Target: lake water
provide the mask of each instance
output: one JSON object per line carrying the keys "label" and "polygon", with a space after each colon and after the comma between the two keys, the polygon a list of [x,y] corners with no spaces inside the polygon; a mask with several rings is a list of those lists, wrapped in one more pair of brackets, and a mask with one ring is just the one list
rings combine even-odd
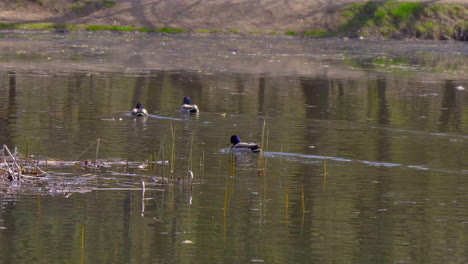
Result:
{"label": "lake water", "polygon": [[[49,174],[43,178],[18,182],[0,181],[0,263],[466,263],[468,238],[467,184],[468,170],[468,48],[467,43],[447,42],[343,40],[320,40],[279,37],[252,38],[248,36],[231,37],[98,34],[1,33],[0,42],[0,143],[26,154]],[[243,141],[263,143],[261,155],[229,155],[229,136],[238,134]],[[200,113],[187,115],[179,111],[184,96],[189,96],[200,109]],[[74,166],[73,161],[95,160],[104,167],[97,171]],[[134,118],[129,112],[139,102],[151,113],[148,117]],[[149,159],[159,161],[147,167]]]}

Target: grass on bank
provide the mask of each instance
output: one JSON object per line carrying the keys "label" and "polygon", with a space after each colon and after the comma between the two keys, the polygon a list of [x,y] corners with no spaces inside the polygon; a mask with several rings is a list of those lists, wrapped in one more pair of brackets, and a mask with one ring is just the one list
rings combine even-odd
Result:
{"label": "grass on bank", "polygon": [[[406,38],[414,38],[443,40],[447,39],[468,40],[468,5],[459,4],[443,3],[406,2],[386,1],[378,2],[368,1],[370,2],[349,5],[341,10],[341,14],[343,23],[334,31],[329,31],[321,29],[313,29],[300,32],[289,30],[282,33],[291,36],[306,36],[315,37],[338,36],[361,37]],[[156,29],[144,27],[137,28],[133,26],[101,25],[77,25],[46,23],[31,23],[27,24],[0,24],[0,30],[7,29],[58,31],[100,31],[105,30],[109,31],[161,33],[175,34],[191,31],[179,28],[161,27]],[[206,34],[224,33],[231,34],[245,33],[250,35],[265,34],[278,34],[282,32],[255,30],[241,32],[237,30],[214,30],[200,29],[195,33]],[[114,1],[102,1],[107,5],[113,5]]]}
{"label": "grass on bank", "polygon": [[369,36],[391,38],[402,38],[413,37],[417,38],[443,40],[447,39],[468,40],[468,5],[445,3],[400,2],[391,1],[381,2],[377,2],[369,1],[369,2],[358,4],[353,4],[343,9],[343,25],[338,29],[337,33],[344,33],[349,34],[354,37],[360,36],[365,37]]}

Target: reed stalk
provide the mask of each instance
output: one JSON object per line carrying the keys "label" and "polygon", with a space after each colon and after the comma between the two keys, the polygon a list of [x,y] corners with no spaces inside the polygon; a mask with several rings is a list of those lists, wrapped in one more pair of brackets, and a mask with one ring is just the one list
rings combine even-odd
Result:
{"label": "reed stalk", "polygon": [[323,192],[327,191],[326,190],[327,173],[327,162],[326,155],[323,163],[324,168],[323,166],[324,170],[323,179]]}
{"label": "reed stalk", "polygon": [[173,179],[174,170],[175,166],[175,127],[174,129],[173,125],[171,121],[171,135],[172,139],[171,154],[171,179]]}
{"label": "reed stalk", "polygon": [[48,168],[47,153],[45,148],[45,144],[43,142],[42,147],[42,149],[44,156],[46,163],[45,161],[46,167],[47,168]]}
{"label": "reed stalk", "polygon": [[[270,131],[266,130],[266,120],[264,120],[262,132],[261,147],[262,149],[259,154],[259,160],[258,158],[259,166],[259,174],[264,174],[266,171],[266,158],[264,154],[267,151],[268,147],[268,142],[269,132]],[[266,133],[266,138],[265,136]]]}
{"label": "reed stalk", "polygon": [[264,158],[264,154],[263,154],[266,149],[265,148],[265,135],[266,125],[266,121],[264,118],[263,129],[262,128],[261,146],[262,150],[260,151],[259,160],[258,158],[260,174],[263,174],[265,169]]}
{"label": "reed stalk", "polygon": [[190,189],[193,189],[193,180],[194,178],[193,173],[190,169],[188,172],[189,176],[189,183]]}
{"label": "reed stalk", "polygon": [[229,183],[228,179],[226,179],[225,193],[224,198],[224,207],[223,205],[224,211],[224,217],[226,217],[227,213],[228,199],[229,185],[228,187]]}
{"label": "reed stalk", "polygon": [[289,216],[288,212],[289,210],[289,186],[286,186],[286,192],[285,199],[286,197],[285,206],[286,204],[285,209],[285,218],[287,219]]}
{"label": "reed stalk", "polygon": [[144,217],[145,207],[144,201],[145,199],[145,183],[146,182],[142,181],[142,192],[141,207],[141,217]]}
{"label": "reed stalk", "polygon": [[[18,164],[16,160],[16,155],[14,155],[10,152],[9,148],[5,145],[3,145],[3,149],[4,157],[3,155],[5,165],[7,166],[7,170],[13,180],[20,180],[21,172],[21,168]],[[11,167],[9,166],[5,156],[5,152],[10,156],[12,164]],[[17,172],[16,177],[15,176],[15,169],[13,168],[16,168]]]}
{"label": "reed stalk", "polygon": [[188,166],[187,170],[190,171],[192,171],[193,163],[192,165],[193,161],[193,156],[192,158],[193,150],[194,135],[193,133],[190,139],[190,148],[189,153]]}
{"label": "reed stalk", "polygon": [[27,163],[29,152],[29,137],[26,137],[25,148],[25,162]]}
{"label": "reed stalk", "polygon": [[304,225],[305,215],[306,210],[305,207],[305,198],[304,189],[304,185],[302,185],[301,203],[302,210],[302,214],[301,229],[301,233],[302,233]]}
{"label": "reed stalk", "polygon": [[[37,196],[37,202],[38,210],[38,214],[41,215],[42,211],[41,207],[40,194],[38,191]],[[38,181],[37,177],[36,179],[36,183]]]}
{"label": "reed stalk", "polygon": [[147,172],[147,176],[150,176],[151,174],[151,169],[153,165],[152,162],[152,155],[151,153],[148,157],[148,161]]}
{"label": "reed stalk", "polygon": [[[85,153],[93,146],[98,142],[96,141],[94,141],[91,145],[87,147],[84,151],[75,158],[75,160],[78,159]],[[97,154],[96,155],[97,157]]]}
{"label": "reed stalk", "polygon": [[[162,165],[161,163],[162,170],[162,179],[164,185],[165,177],[165,157],[164,144],[166,135],[165,137],[165,135],[161,137],[161,139],[159,149],[158,157],[162,154]],[[157,158],[155,158],[155,165],[157,162]]]}
{"label": "reed stalk", "polygon": [[37,146],[37,152],[36,165],[38,166],[39,164],[41,152],[40,149],[41,151],[41,141],[40,138]]}
{"label": "reed stalk", "polygon": [[304,185],[302,185],[301,201],[301,206],[303,214],[305,211],[305,200],[304,189]]}
{"label": "reed stalk", "polygon": [[81,241],[81,259],[80,263],[83,264],[84,264],[84,256],[85,240],[85,224],[82,224],[82,230],[81,234],[82,232]]}
{"label": "reed stalk", "polygon": [[100,140],[99,137],[97,140],[97,144],[95,156],[95,164],[97,164],[98,154],[99,152]]}
{"label": "reed stalk", "polygon": [[235,155],[231,152],[230,153],[230,175],[233,179],[235,177],[236,171],[236,159]]}
{"label": "reed stalk", "polygon": [[200,191],[202,191],[201,188],[202,188],[201,186],[202,180],[204,176],[205,162],[205,151],[202,151],[202,156],[200,160],[200,177],[199,175],[200,181],[199,179],[200,187]]}
{"label": "reed stalk", "polygon": [[155,150],[152,155],[152,171],[151,175],[157,175],[158,166],[157,161],[157,155]]}

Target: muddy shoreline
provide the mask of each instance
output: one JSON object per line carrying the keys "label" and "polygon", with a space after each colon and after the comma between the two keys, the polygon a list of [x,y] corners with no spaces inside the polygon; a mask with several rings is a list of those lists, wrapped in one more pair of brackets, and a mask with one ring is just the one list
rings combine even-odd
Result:
{"label": "muddy shoreline", "polygon": [[[180,28],[192,31],[203,30],[235,30],[247,32],[252,31],[278,31],[283,32],[289,30],[297,31],[318,30],[324,30],[331,31],[335,30],[343,23],[342,8],[351,4],[367,3],[367,0],[342,0],[330,1],[326,0],[308,1],[244,0],[202,0],[198,1],[188,0],[120,0],[108,1],[62,0],[22,0],[16,1],[0,0],[0,23],[47,23],[127,26],[153,28],[165,27]],[[468,0],[441,0],[436,3],[468,5]],[[434,3],[434,1],[418,0],[397,1],[398,2]],[[379,4],[386,2],[382,0],[375,0]]]}
{"label": "muddy shoreline", "polygon": [[[373,76],[381,74],[398,74],[403,71],[418,78],[430,78],[434,75],[466,79],[468,50],[463,42],[447,41],[390,41],[337,38],[316,39],[285,36],[267,36],[257,37],[236,34],[228,35],[172,34],[113,32],[77,32],[61,34],[49,32],[0,32],[0,67],[5,71],[51,71],[61,75],[71,71],[102,73],[121,72],[131,74],[152,74],[150,72],[180,70],[198,72],[207,74],[223,72],[280,75],[301,75],[306,76],[339,75]],[[387,64],[380,64],[384,57]],[[402,59],[401,65],[394,63]],[[433,59],[437,59],[438,63],[434,64]]]}

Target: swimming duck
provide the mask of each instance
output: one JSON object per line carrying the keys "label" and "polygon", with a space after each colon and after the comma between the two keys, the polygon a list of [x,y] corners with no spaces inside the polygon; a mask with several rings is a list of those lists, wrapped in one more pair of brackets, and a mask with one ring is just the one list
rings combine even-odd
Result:
{"label": "swimming duck", "polygon": [[137,116],[148,116],[148,113],[146,109],[145,110],[139,102],[133,110],[132,108],[131,114]]}
{"label": "swimming duck", "polygon": [[181,108],[181,111],[186,112],[195,113],[199,112],[197,105],[191,104],[190,102],[190,98],[188,97],[184,97],[183,102],[183,104]]}
{"label": "swimming duck", "polygon": [[230,139],[231,145],[232,143],[231,150],[233,152],[238,152],[236,153],[246,152],[257,153],[261,151],[261,150],[258,144],[254,143],[249,143],[241,142],[240,138],[236,135],[232,135]]}

